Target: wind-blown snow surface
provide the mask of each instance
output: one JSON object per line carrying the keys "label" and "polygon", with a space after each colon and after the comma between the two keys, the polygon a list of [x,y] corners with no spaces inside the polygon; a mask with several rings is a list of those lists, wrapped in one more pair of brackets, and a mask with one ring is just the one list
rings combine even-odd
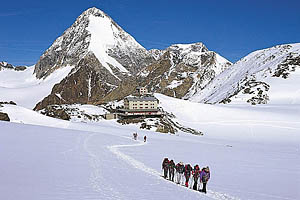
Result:
{"label": "wind-blown snow surface", "polygon": [[[113,121],[104,121],[97,123],[75,123],[42,116],[32,110],[10,105],[4,105],[0,111],[8,113],[13,122],[18,122],[23,124],[0,122],[0,146],[2,150],[0,154],[1,162],[0,169],[2,173],[0,181],[0,199],[12,200],[17,199],[150,199],[204,199],[299,199],[299,170],[300,166],[299,151],[299,137],[300,123],[299,106],[271,107],[273,106],[248,107],[204,105],[167,97],[157,94],[164,109],[175,114],[180,123],[204,131],[205,136],[197,136],[181,133],[173,135],[138,130],[135,125],[123,126]],[[164,157],[172,158],[177,162],[182,161],[186,163],[198,164],[202,167],[209,164],[211,171],[211,179],[208,185],[209,191],[207,195],[201,194],[172,183],[161,178],[161,162]],[[147,143],[132,141],[131,136],[133,131],[138,131],[140,139],[145,135],[149,138]]]}
{"label": "wind-blown snow surface", "polygon": [[45,97],[50,94],[53,87],[56,83],[58,83],[69,74],[73,67],[69,66],[58,69],[55,71],[45,79],[37,79],[33,73],[34,71],[34,67],[29,67],[24,71],[18,71],[7,69],[0,71],[0,101],[14,101],[19,105],[28,108],[34,108],[36,104],[40,101]]}

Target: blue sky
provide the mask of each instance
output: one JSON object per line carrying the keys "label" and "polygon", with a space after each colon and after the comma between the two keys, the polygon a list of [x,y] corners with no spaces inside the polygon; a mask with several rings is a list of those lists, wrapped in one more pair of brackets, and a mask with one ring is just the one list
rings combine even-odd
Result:
{"label": "blue sky", "polygon": [[77,0],[55,0],[47,1],[35,0],[1,1],[0,24],[0,61],[6,61],[15,65],[34,65],[42,54],[64,30],[68,28],[83,11],[94,6],[102,10],[112,17],[122,28],[130,34],[142,45],[148,49],[154,48],[163,49],[172,44],[183,43],[203,42],[209,49],[215,51],[231,61],[235,62],[252,51],[273,46],[279,44],[300,42],[300,1],[296,0],[207,0],[187,0],[183,1],[175,0]]}

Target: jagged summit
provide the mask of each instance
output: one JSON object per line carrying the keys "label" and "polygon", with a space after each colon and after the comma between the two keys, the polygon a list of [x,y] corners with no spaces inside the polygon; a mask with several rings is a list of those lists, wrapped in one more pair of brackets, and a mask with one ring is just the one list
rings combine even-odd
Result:
{"label": "jagged summit", "polygon": [[96,16],[101,15],[106,15],[107,16],[103,11],[95,7],[90,7],[92,8],[89,8],[82,13],[81,15],[92,15]]}
{"label": "jagged summit", "polygon": [[196,42],[198,43],[181,44],[174,44],[167,48],[167,49],[174,50],[182,50],[191,49],[191,50],[199,52],[200,49],[203,49],[203,51],[208,51],[208,50],[205,45],[201,42]]}

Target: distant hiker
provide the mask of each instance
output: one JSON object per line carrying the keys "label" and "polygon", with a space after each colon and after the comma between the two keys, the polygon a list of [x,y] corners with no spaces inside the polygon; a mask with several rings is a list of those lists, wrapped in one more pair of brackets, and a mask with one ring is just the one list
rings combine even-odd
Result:
{"label": "distant hiker", "polygon": [[169,163],[169,180],[170,180],[174,182],[174,178],[175,164],[173,160],[172,159]]}
{"label": "distant hiker", "polygon": [[194,185],[193,183],[193,188],[194,190],[198,190],[198,186],[197,188],[199,178],[200,176],[200,171],[201,173],[199,166],[197,165],[195,165],[193,171],[192,170],[193,179]]}
{"label": "distant hiker", "polygon": [[136,140],[137,140],[137,137],[138,135],[135,131],[133,134],[133,139]]}
{"label": "distant hiker", "polygon": [[188,185],[191,173],[192,168],[190,164],[186,164],[184,170],[185,182],[185,186],[188,187]]}
{"label": "distant hiker", "polygon": [[144,139],[144,141],[145,143],[147,138],[145,134]]}
{"label": "distant hiker", "polygon": [[200,182],[204,183],[203,184],[203,186],[201,190],[198,191],[202,192],[207,193],[206,188],[207,183],[210,178],[210,171],[208,166],[206,167],[201,170],[200,177]]}
{"label": "distant hiker", "polygon": [[162,166],[163,171],[164,175],[165,180],[167,177],[169,165],[169,161],[168,158],[164,158],[162,165]]}
{"label": "distant hiker", "polygon": [[179,164],[178,162],[175,168],[176,170],[177,184],[181,184],[182,186],[183,182],[182,184],[184,171],[184,166],[183,162],[179,162]]}

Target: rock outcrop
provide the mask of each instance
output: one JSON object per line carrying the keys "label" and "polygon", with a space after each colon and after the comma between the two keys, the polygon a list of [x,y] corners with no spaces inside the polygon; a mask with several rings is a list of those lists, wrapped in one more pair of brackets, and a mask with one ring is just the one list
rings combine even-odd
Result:
{"label": "rock outcrop", "polygon": [[0,112],[0,121],[10,121],[10,119],[7,113]]}

